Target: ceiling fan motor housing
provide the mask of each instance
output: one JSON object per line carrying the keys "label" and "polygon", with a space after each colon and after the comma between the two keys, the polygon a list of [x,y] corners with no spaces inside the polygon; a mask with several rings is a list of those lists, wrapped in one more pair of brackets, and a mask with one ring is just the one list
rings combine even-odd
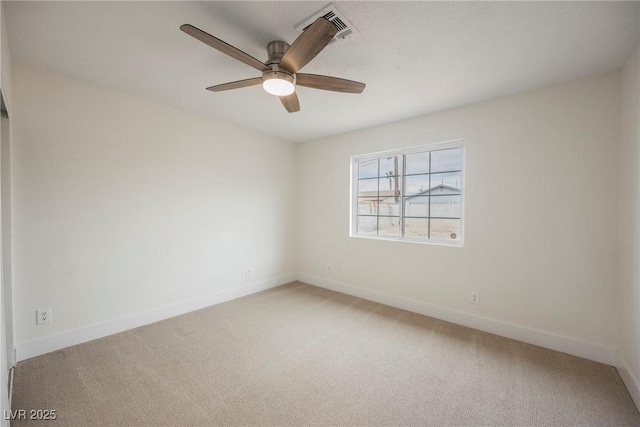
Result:
{"label": "ceiling fan motor housing", "polygon": [[279,66],[280,60],[286,51],[289,49],[290,45],[284,41],[274,40],[267,44],[268,60],[264,63],[272,69],[264,72],[263,70],[262,76],[263,82],[267,80],[276,79],[285,80],[295,85],[295,75],[287,70]]}
{"label": "ceiling fan motor housing", "polygon": [[285,52],[289,49],[290,45],[283,41],[275,40],[268,43],[267,48],[268,55],[268,59],[265,64],[267,65],[278,64]]}
{"label": "ceiling fan motor housing", "polygon": [[278,79],[285,80],[295,85],[295,74],[292,74],[274,64],[269,66],[273,69],[272,70],[263,72],[262,75],[263,83],[265,80]]}

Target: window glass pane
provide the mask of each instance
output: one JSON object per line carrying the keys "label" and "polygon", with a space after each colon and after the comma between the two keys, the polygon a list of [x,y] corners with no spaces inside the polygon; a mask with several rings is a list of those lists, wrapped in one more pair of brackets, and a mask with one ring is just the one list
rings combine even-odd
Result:
{"label": "window glass pane", "polygon": [[460,241],[460,219],[431,219],[430,228],[430,238],[434,240],[453,241]]}
{"label": "window glass pane", "polygon": [[378,177],[378,159],[373,160],[361,161],[358,162],[358,179]]}
{"label": "window glass pane", "polygon": [[358,180],[358,196],[361,197],[366,196],[373,197],[377,197],[378,183],[378,178],[368,179]]}
{"label": "window glass pane", "polygon": [[399,202],[395,202],[394,200],[384,199],[385,200],[380,200],[379,207],[378,206],[379,211],[379,215],[394,216],[399,216]]}
{"label": "window glass pane", "polygon": [[390,157],[379,158],[380,163],[379,172],[379,177],[386,177],[389,175],[394,175],[398,173],[399,163],[397,156]]}
{"label": "window glass pane", "polygon": [[431,195],[460,194],[461,192],[461,172],[455,172],[453,173],[439,173],[431,175]]}
{"label": "window glass pane", "polygon": [[418,174],[424,174],[429,173],[429,152],[420,153],[410,154],[405,156],[405,175]]}
{"label": "window glass pane", "polygon": [[399,217],[391,217],[379,216],[379,224],[378,235],[382,236],[397,237],[399,236]]}
{"label": "window glass pane", "polygon": [[357,213],[359,215],[377,215],[378,211],[379,201],[373,198],[358,198]]}
{"label": "window glass pane", "polygon": [[431,196],[430,215],[432,217],[455,218],[460,218],[461,210],[460,208],[461,196]]}
{"label": "window glass pane", "polygon": [[[381,178],[379,183],[380,187],[380,191],[378,194],[381,203],[396,203],[400,201],[400,182],[398,182],[398,187],[396,187],[396,180],[393,178],[390,180],[386,178]],[[391,189],[388,187],[391,186]]]}
{"label": "window glass pane", "polygon": [[410,196],[417,195],[421,193],[428,193],[429,187],[429,175],[414,175],[410,176],[405,176],[405,196]]}
{"label": "window glass pane", "polygon": [[405,218],[404,223],[404,236],[409,237],[415,237],[428,238],[428,219],[424,218]]}
{"label": "window glass pane", "polygon": [[358,216],[357,227],[357,234],[376,235],[377,233],[377,216]]}
{"label": "window glass pane", "polygon": [[431,172],[460,171],[462,163],[462,152],[461,148],[457,148],[453,149],[431,151]]}
{"label": "window glass pane", "polygon": [[429,197],[409,197],[405,198],[404,213],[404,217],[421,217],[425,218],[429,216]]}
{"label": "window glass pane", "polygon": [[[395,176],[391,176],[388,178],[378,178],[380,185],[380,192],[385,191],[384,196],[390,196],[394,195],[395,189],[400,190],[400,177],[396,178]],[[397,181],[398,185],[395,185]]]}

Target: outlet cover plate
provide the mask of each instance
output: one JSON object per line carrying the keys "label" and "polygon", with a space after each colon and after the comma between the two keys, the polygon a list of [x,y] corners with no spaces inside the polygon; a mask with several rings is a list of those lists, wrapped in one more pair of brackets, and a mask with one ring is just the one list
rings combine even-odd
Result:
{"label": "outlet cover plate", "polygon": [[45,323],[50,323],[52,320],[51,312],[51,308],[43,308],[45,309],[36,310],[36,324],[39,325]]}

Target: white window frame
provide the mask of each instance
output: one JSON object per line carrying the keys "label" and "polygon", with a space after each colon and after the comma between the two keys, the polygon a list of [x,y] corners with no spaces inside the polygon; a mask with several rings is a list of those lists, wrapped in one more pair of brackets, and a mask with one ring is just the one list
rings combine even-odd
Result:
{"label": "white window frame", "polygon": [[[351,156],[350,217],[350,228],[349,233],[350,237],[365,239],[406,242],[433,245],[439,245],[459,247],[464,247],[465,227],[465,197],[467,192],[465,183],[466,167],[465,139],[434,143],[412,147]],[[405,171],[404,156],[429,151],[445,150],[450,148],[461,148],[461,173],[460,225],[460,239],[455,241],[399,236],[400,237],[358,234],[357,230],[358,212],[358,162],[377,159],[384,157],[398,156],[401,158],[400,165],[400,172],[399,188],[401,201],[399,205],[400,235],[403,231],[404,213]]]}

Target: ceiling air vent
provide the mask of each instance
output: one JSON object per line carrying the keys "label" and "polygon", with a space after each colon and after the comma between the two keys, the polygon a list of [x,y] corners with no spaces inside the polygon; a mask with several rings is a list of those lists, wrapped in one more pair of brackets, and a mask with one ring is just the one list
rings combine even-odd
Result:
{"label": "ceiling air vent", "polygon": [[334,38],[330,43],[347,39],[357,33],[357,31],[353,25],[337,8],[334,4],[329,4],[324,8],[311,16],[303,22],[295,26],[295,29],[301,33],[307,29],[317,18],[322,17],[330,21],[338,30],[338,32]]}

